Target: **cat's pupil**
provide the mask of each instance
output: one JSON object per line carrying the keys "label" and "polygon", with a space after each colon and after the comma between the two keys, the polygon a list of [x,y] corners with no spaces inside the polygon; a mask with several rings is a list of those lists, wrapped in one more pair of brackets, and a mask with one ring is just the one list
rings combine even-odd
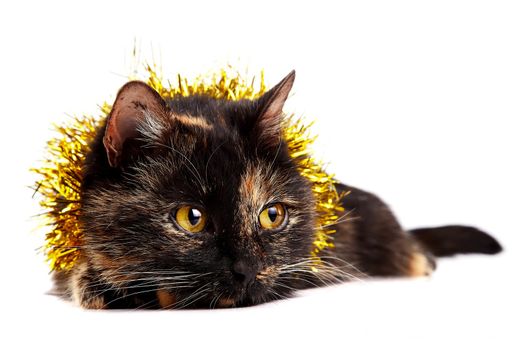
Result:
{"label": "cat's pupil", "polygon": [[278,211],[276,207],[269,207],[267,213],[268,211],[268,218],[273,222],[275,222],[277,218],[278,214]]}
{"label": "cat's pupil", "polygon": [[196,209],[192,208],[188,213],[188,219],[191,225],[194,226],[198,224],[200,220],[202,215],[200,211]]}

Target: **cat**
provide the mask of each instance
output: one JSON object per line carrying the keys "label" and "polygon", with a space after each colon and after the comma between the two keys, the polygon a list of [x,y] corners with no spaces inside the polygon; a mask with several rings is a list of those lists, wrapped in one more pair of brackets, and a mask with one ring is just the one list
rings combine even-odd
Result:
{"label": "cat", "polygon": [[54,272],[55,285],[60,293],[82,307],[90,309],[135,308],[206,308],[247,306],[287,297],[301,289],[374,276],[426,276],[435,269],[435,257],[464,253],[497,253],[503,248],[489,235],[472,227],[452,226],[404,231],[388,208],[376,195],[342,184],[337,185],[338,191],[351,191],[343,200],[344,212],[335,227],[334,239],[335,247],[321,251],[318,262],[311,256],[316,216],[311,184],[299,173],[282,136],[283,108],[296,76],[293,71],[278,84],[256,100],[227,101],[202,95],[180,96],[165,100],[152,88],[140,81],[127,82],[119,91],[110,113],[91,145],[83,170],[80,222],[85,233],[79,260],[71,270]]}

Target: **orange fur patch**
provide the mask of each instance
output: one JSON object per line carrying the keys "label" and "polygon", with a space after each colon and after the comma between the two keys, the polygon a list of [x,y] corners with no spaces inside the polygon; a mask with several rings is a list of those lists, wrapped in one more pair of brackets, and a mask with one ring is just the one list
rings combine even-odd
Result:
{"label": "orange fur patch", "polygon": [[269,266],[257,274],[256,279],[259,280],[263,280],[269,277],[272,277],[276,275],[278,271],[277,270],[274,266]]}
{"label": "orange fur patch", "polygon": [[161,308],[170,308],[174,306],[176,302],[176,297],[172,294],[169,292],[165,290],[158,290],[156,294]]}
{"label": "orange fur patch", "polygon": [[187,126],[189,126],[198,127],[203,129],[208,130],[212,129],[212,125],[206,120],[203,118],[196,116],[181,115],[175,114],[177,115],[174,115],[176,120],[181,123]]}
{"label": "orange fur patch", "polygon": [[217,306],[222,307],[220,308],[232,307],[234,303],[234,301],[233,299],[224,297],[224,298],[219,299]]}

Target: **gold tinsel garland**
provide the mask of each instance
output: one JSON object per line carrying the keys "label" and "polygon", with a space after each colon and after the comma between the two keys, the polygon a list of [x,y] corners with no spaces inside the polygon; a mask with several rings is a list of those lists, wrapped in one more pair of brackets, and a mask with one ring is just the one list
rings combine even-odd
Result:
{"label": "gold tinsel garland", "polygon": [[[47,149],[48,153],[43,165],[39,168],[31,169],[40,176],[34,189],[42,195],[40,204],[44,211],[43,216],[49,229],[43,249],[50,263],[52,270],[68,270],[73,267],[80,254],[83,233],[78,221],[78,213],[80,209],[80,190],[82,179],[82,166],[89,149],[89,145],[111,109],[109,104],[103,103],[100,117],[84,116],[74,118],[69,124],[55,127],[59,135],[49,141]],[[312,158],[309,147],[315,138],[310,136],[309,131],[311,124],[304,125],[301,119],[291,116],[285,120],[284,133],[291,157],[296,161],[300,174],[310,181],[316,202],[317,226],[311,254],[316,260],[322,250],[334,245],[330,236],[335,231],[333,227],[339,217],[338,212],[343,211],[340,203],[342,194],[337,193],[334,185],[335,181],[332,175],[326,173],[322,164]],[[177,95],[205,94],[214,98],[234,100],[259,98],[266,90],[263,71],[259,75],[259,88],[255,87],[256,77],[248,81],[237,72],[230,68],[205,76],[198,76],[192,81],[178,75],[177,84],[165,83],[154,66],[145,66],[148,76],[146,82],[164,98],[171,98]]]}

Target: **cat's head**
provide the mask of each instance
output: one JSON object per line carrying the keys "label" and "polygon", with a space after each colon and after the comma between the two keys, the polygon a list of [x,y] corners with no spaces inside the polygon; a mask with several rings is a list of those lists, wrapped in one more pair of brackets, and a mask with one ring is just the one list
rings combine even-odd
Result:
{"label": "cat's head", "polygon": [[164,300],[164,306],[227,306],[259,303],[286,295],[296,287],[293,282],[298,275],[310,269],[309,258],[314,236],[315,206],[310,183],[300,175],[283,139],[283,106],[293,85],[294,71],[257,100],[230,101],[197,95],[166,100],[143,82],[129,82],[119,92],[105,127],[94,144],[86,165],[81,219],[85,231],[84,254],[95,272],[107,283],[124,294],[156,291]]}

